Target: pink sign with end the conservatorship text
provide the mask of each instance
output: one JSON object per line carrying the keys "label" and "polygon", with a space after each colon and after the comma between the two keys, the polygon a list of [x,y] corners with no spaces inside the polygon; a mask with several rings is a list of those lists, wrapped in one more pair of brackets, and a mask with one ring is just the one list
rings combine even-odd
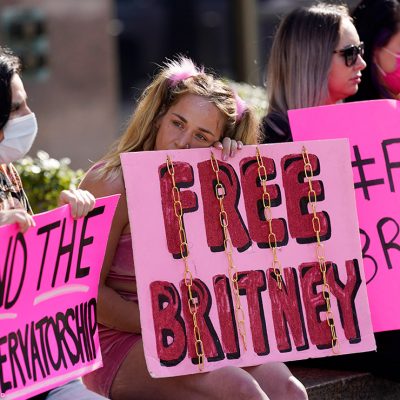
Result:
{"label": "pink sign with end the conservatorship text", "polygon": [[289,111],[289,117],[294,139],[302,140],[347,137],[350,141],[352,163],[364,261],[365,272],[374,332],[400,329],[400,315],[398,309],[400,301],[400,102],[393,100],[377,100]]}
{"label": "pink sign with end the conservatorship text", "polygon": [[24,234],[20,233],[16,224],[0,227],[0,398],[11,399],[26,399],[88,373],[102,365],[96,321],[96,303],[99,279],[110,228],[119,195],[97,199],[95,207],[86,217],[74,220],[70,217],[70,206],[64,206],[34,217],[36,226],[31,228]]}
{"label": "pink sign with end the conservatorship text", "polygon": [[[198,373],[200,360],[197,353],[205,355],[204,372],[227,366],[250,366],[268,362],[332,356],[332,335],[337,335],[339,346],[335,349],[341,354],[373,350],[375,346],[368,305],[356,211],[348,142],[344,139],[258,146],[260,155],[257,160],[256,146],[247,146],[227,161],[221,161],[221,151],[213,148],[129,153],[121,154],[131,228],[143,343],[148,370],[153,378]],[[311,201],[315,202],[316,214],[314,218],[308,196],[309,184],[304,175],[303,145],[309,156],[308,173],[313,172]],[[317,250],[315,230],[319,230],[323,249]],[[265,195],[260,176],[267,179]],[[316,253],[326,261],[320,265]],[[279,288],[279,271],[284,282]],[[212,152],[217,161],[211,162]],[[334,328],[329,327],[327,318]]]}

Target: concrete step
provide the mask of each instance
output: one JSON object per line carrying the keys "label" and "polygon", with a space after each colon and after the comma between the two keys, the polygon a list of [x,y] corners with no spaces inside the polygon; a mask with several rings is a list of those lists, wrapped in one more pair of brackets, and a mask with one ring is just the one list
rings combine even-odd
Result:
{"label": "concrete step", "polygon": [[305,385],[310,400],[362,400],[400,400],[400,383],[387,379],[383,377],[379,377],[368,372],[362,372],[330,369],[316,368],[305,366],[301,363],[289,363],[288,365],[293,374]]}

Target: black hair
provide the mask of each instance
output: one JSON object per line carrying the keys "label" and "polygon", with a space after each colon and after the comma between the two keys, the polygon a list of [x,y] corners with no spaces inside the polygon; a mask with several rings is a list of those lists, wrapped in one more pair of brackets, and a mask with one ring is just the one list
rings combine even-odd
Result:
{"label": "black hair", "polygon": [[374,62],[374,49],[386,46],[392,36],[398,32],[400,27],[400,4],[399,0],[362,0],[355,8],[352,12],[352,16],[361,41],[365,43],[365,53],[364,58],[367,64],[366,68],[362,73],[362,79],[357,93],[345,100],[348,101],[353,101],[370,100],[384,98],[391,98],[392,96],[384,86],[380,82],[378,77],[379,72]]}
{"label": "black hair", "polygon": [[21,69],[21,64],[19,58],[16,56],[8,49],[0,46],[0,129],[3,129],[7,122],[8,122],[11,111],[12,102],[12,98],[11,81],[14,74],[19,74]]}

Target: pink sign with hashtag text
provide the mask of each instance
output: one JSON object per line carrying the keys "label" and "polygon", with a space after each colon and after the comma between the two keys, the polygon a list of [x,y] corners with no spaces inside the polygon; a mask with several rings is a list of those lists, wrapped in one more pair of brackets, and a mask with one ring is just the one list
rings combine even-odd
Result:
{"label": "pink sign with hashtag text", "polygon": [[353,174],[360,228],[365,272],[374,332],[400,329],[400,315],[398,307],[400,303],[400,125],[400,102],[393,100],[376,100],[372,101],[349,103],[289,111],[290,123],[294,139],[299,140],[334,138],[349,138],[350,142]]}

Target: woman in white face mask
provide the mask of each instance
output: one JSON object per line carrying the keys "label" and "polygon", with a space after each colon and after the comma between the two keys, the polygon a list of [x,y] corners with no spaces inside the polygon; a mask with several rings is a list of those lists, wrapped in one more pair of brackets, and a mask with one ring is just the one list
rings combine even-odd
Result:
{"label": "woman in white face mask", "polygon": [[[356,101],[386,99],[400,99],[400,0],[361,0],[352,12],[355,26],[361,39],[365,45],[365,59],[367,63],[367,67],[363,73],[363,78],[358,91],[354,96],[350,97],[345,101]],[[376,352],[365,353],[354,355],[352,363],[358,369],[371,371],[380,376],[400,382],[400,330],[375,333],[377,348]],[[350,364],[349,359],[345,359],[343,365],[348,369]]]}
{"label": "woman in white face mask", "polygon": [[[32,211],[27,198],[24,192],[21,180],[12,162],[22,158],[30,149],[37,133],[37,124],[35,116],[27,105],[27,96],[21,79],[19,75],[20,65],[18,58],[8,51],[0,47],[0,225],[19,223],[20,230],[24,232],[30,227],[34,225],[34,221],[31,215]],[[74,380],[50,391],[34,397],[35,400],[65,400],[73,398],[83,400],[100,400],[105,398],[86,389],[80,380]],[[71,204],[71,213],[74,218],[79,218],[86,215],[94,207],[95,199],[89,191],[80,190],[68,190],[61,192],[59,199],[59,205]]]}
{"label": "woman in white face mask", "polygon": [[355,26],[360,36],[360,40],[364,42],[365,48],[365,60],[367,63],[367,67],[363,73],[363,78],[358,91],[355,95],[345,101],[356,101],[380,99],[400,99],[400,0],[362,0],[352,12]]}
{"label": "woman in white face mask", "polygon": [[0,158],[1,162],[7,164],[19,159],[23,158],[30,149],[35,139],[38,129],[35,115],[28,107],[26,101],[26,95],[22,81],[18,74],[14,74],[11,80],[11,84],[12,100],[10,117],[0,133]]}
{"label": "woman in white face mask", "polygon": [[[36,118],[27,105],[27,96],[21,79],[19,75],[20,67],[19,60],[8,51],[0,48],[0,225],[18,222],[22,231],[26,231],[34,222],[31,216],[32,212],[27,198],[23,190],[21,181],[12,163],[24,157],[31,147],[35,139],[38,128]],[[89,192],[81,190],[66,190],[60,193],[59,204],[70,204],[72,216],[78,218],[87,214],[94,206],[95,199]]]}
{"label": "woman in white face mask", "polygon": [[19,60],[7,52],[0,49],[0,162],[0,225],[17,222],[24,233],[30,226],[34,225],[28,200],[23,190],[21,181],[17,172],[11,162],[22,158],[30,148],[37,132],[37,125],[35,117],[27,105],[26,98],[26,93],[19,75]]}

